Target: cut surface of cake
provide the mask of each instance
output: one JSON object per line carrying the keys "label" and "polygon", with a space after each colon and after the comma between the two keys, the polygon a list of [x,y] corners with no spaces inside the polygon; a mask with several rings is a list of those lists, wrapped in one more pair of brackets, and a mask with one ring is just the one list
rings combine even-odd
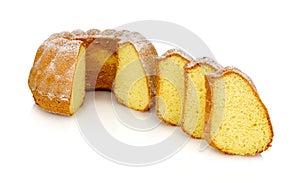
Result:
{"label": "cut surface of cake", "polygon": [[118,102],[132,109],[140,111],[144,111],[149,110],[151,105],[152,105],[151,100],[154,95],[155,91],[155,79],[156,75],[155,70],[157,58],[157,53],[153,45],[144,37],[138,33],[131,33],[123,31],[120,37],[119,46],[117,50],[117,54],[118,58],[116,75],[113,88],[114,93]]}
{"label": "cut surface of cake", "polygon": [[157,83],[156,108],[158,117],[165,123],[173,125],[180,125],[182,116],[182,111],[184,95],[184,69],[185,65],[191,62],[194,59],[182,51],[173,49],[174,50],[169,50],[158,60],[157,71],[158,80]]}
{"label": "cut surface of cake", "polygon": [[30,72],[28,83],[31,90],[36,104],[48,111],[55,113],[67,115],[71,115],[82,105],[85,94],[85,48],[82,41],[76,40],[69,40],[67,36],[60,36],[60,38],[46,40],[42,46],[38,50],[34,62],[34,64]]}
{"label": "cut surface of cake", "polygon": [[218,63],[207,57],[203,57],[195,60],[186,66],[184,75],[185,81],[184,95],[183,110],[183,114],[181,126],[184,132],[185,132],[189,135],[194,138],[204,138],[204,134],[205,124],[207,120],[209,113],[208,114],[209,105],[207,102],[207,98],[210,93],[206,78],[206,74],[213,73],[222,68]]}
{"label": "cut surface of cake", "polygon": [[239,70],[232,67],[227,67],[214,74],[208,75],[208,80],[210,84],[211,92],[211,98],[209,99],[211,104],[210,113],[207,130],[208,134],[206,137],[207,141],[214,147],[220,151],[228,154],[245,155],[255,155],[264,151],[269,148],[273,138],[273,131],[269,115],[267,110],[260,98],[250,78]]}

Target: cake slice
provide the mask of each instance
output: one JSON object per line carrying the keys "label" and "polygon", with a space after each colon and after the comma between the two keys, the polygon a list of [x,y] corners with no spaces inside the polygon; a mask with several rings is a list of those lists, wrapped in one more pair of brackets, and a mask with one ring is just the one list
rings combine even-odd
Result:
{"label": "cake slice", "polygon": [[215,74],[208,75],[208,80],[210,84],[211,92],[211,96],[210,101],[211,105],[207,131],[209,132],[206,138],[211,145],[220,151],[227,154],[246,155],[255,155],[264,151],[270,147],[273,137],[273,130],[268,112],[265,106],[262,102],[250,78],[237,69],[232,67],[227,67],[222,69]]}
{"label": "cake slice", "polygon": [[85,48],[82,41],[78,40],[69,40],[68,37],[62,36],[60,37],[46,40],[39,48],[36,55],[33,66],[30,72],[30,76],[28,80],[28,83],[33,95],[35,102],[44,109],[51,112],[66,115],[72,115],[83,103],[85,95]]}
{"label": "cake slice", "polygon": [[182,51],[173,49],[174,50],[169,50],[159,59],[157,69],[158,80],[157,85],[156,105],[157,115],[163,122],[172,125],[181,125],[182,112],[184,95],[184,69],[185,65],[191,62],[194,59]]}
{"label": "cake slice", "polygon": [[114,82],[113,91],[115,95],[118,102],[132,109],[140,111],[146,111],[150,109],[152,102],[152,97],[154,96],[155,86],[155,69],[157,58],[157,52],[152,43],[140,34],[135,32],[123,32],[123,40],[120,41],[117,51],[118,59],[117,65],[116,76]]}
{"label": "cake slice", "polygon": [[189,135],[194,138],[204,138],[204,133],[205,123],[207,120],[209,114],[208,112],[209,106],[207,103],[207,98],[210,95],[209,88],[207,85],[206,74],[214,73],[223,67],[208,57],[204,57],[200,59],[196,59],[196,61],[189,64],[185,67],[185,71],[184,75],[185,81],[184,95],[182,125],[181,126],[184,132],[185,132]]}

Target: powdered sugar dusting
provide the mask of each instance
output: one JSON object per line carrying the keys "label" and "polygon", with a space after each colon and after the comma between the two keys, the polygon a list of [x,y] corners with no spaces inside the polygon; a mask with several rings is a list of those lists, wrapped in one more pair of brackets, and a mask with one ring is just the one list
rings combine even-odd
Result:
{"label": "powdered sugar dusting", "polygon": [[47,95],[47,97],[51,100],[55,97],[54,92],[48,92]]}
{"label": "powdered sugar dusting", "polygon": [[250,77],[246,74],[237,68],[232,66],[228,66],[219,70],[215,73],[211,74],[208,75],[209,78],[218,78],[225,74],[226,73],[232,71],[230,72],[234,72],[240,75],[248,81],[253,87],[255,91],[257,91],[256,87],[254,83]]}
{"label": "powdered sugar dusting", "polygon": [[71,32],[73,34],[73,38],[75,39],[79,37],[82,38],[88,38],[88,35],[85,31],[78,29],[75,30]]}
{"label": "powdered sugar dusting", "polygon": [[60,100],[68,102],[70,100],[69,97],[68,97],[63,94],[62,94],[58,96]]}
{"label": "powdered sugar dusting", "polygon": [[194,59],[194,58],[182,50],[178,49],[171,49],[169,50],[162,55],[159,59],[165,58],[171,55],[175,54],[179,55],[189,61],[189,63],[192,62],[196,61]]}
{"label": "powdered sugar dusting", "polygon": [[213,69],[217,71],[218,70],[222,69],[223,67],[217,62],[211,58],[209,57],[204,57],[200,58],[197,58],[191,62],[185,67],[190,68],[196,65],[197,64],[205,64],[211,66],[209,67],[213,67]]}
{"label": "powdered sugar dusting", "polygon": [[[42,53],[33,66],[30,75],[29,85],[32,91],[37,91],[41,95],[47,97],[50,101],[57,97],[62,99],[65,101],[69,101],[68,95],[70,98],[71,90],[67,88],[72,86],[72,78],[74,73],[76,62],[76,58],[83,42],[78,40],[74,40],[74,35],[70,33],[66,32],[61,32],[63,33],[54,34],[49,37],[41,46]],[[67,39],[71,37],[73,39]]]}
{"label": "powdered sugar dusting", "polygon": [[67,80],[71,82],[72,80],[72,79],[74,72],[76,64],[75,62],[67,71],[67,73],[66,71],[63,77]]}
{"label": "powdered sugar dusting", "polygon": [[55,62],[54,64],[55,59],[51,61],[47,68],[50,72],[55,72]]}
{"label": "powdered sugar dusting", "polygon": [[97,29],[91,29],[87,31],[87,35],[90,37],[94,37],[100,35],[101,31]]}

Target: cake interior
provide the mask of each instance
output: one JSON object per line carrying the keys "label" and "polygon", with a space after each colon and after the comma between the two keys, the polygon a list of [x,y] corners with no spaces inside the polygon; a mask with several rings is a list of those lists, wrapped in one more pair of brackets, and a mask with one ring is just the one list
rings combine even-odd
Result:
{"label": "cake interior", "polygon": [[85,49],[82,45],[81,47],[78,56],[75,68],[74,77],[72,87],[72,91],[70,103],[70,113],[72,114],[77,111],[82,104],[84,100],[85,96],[85,72],[86,68],[85,53]]}
{"label": "cake interior", "polygon": [[158,70],[159,80],[157,90],[157,110],[159,117],[163,119],[167,123],[174,125],[180,125],[181,121],[182,113],[182,107],[184,95],[184,66],[189,62],[181,56],[175,54],[159,61],[158,64]]}
{"label": "cake interior", "polygon": [[212,109],[210,119],[210,138],[215,146],[219,149],[230,154],[251,155],[261,152],[267,148],[272,138],[272,130],[269,121],[269,117],[264,106],[261,102],[255,91],[246,80],[236,73],[227,74],[222,77],[215,80],[213,84],[212,96]]}
{"label": "cake interior", "polygon": [[97,38],[87,47],[86,56],[86,63],[87,61],[86,70],[86,90],[96,90],[100,89],[107,90],[112,90],[112,86],[115,78],[117,66],[117,52],[116,54],[117,48],[117,40],[105,38]]}
{"label": "cake interior", "polygon": [[137,51],[134,46],[130,43],[126,43],[121,45],[118,49],[117,53],[119,58],[117,66],[117,72],[113,90],[119,102],[133,109],[143,111],[148,109],[150,104],[150,89],[148,86],[148,81],[147,76],[144,70]]}

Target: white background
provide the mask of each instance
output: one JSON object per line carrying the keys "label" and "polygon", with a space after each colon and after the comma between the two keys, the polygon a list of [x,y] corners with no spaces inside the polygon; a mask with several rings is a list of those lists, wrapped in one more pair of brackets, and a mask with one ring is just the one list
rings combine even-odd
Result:
{"label": "white background", "polygon": [[[166,2],[161,0],[141,1],[91,1],[85,0],[64,2],[60,0],[45,1],[16,1],[12,0],[1,2],[0,8],[1,30],[1,106],[0,149],[0,182],[95,182],[106,181],[139,182],[174,181],[178,182],[189,181],[200,182],[204,181],[241,182],[288,181],[299,181],[298,171],[299,161],[299,137],[298,132],[300,127],[299,114],[299,71],[298,64],[300,60],[300,4],[296,1],[270,1],[254,0],[245,2],[228,0],[224,1],[192,1]],[[183,26],[197,34],[210,48],[219,62],[223,65],[232,65],[239,68],[252,77],[262,99],[269,110],[275,133],[273,145],[269,150],[256,157],[244,157],[223,155],[211,149],[200,152],[199,140],[191,140],[178,154],[163,162],[155,165],[144,167],[130,167],[117,164],[104,158],[91,149],[81,136],[74,117],[62,117],[43,112],[34,105],[33,99],[27,85],[27,78],[37,49],[43,40],[53,33],[65,30],[97,28],[102,30],[119,26],[129,22],[148,19],[170,21]]]}

